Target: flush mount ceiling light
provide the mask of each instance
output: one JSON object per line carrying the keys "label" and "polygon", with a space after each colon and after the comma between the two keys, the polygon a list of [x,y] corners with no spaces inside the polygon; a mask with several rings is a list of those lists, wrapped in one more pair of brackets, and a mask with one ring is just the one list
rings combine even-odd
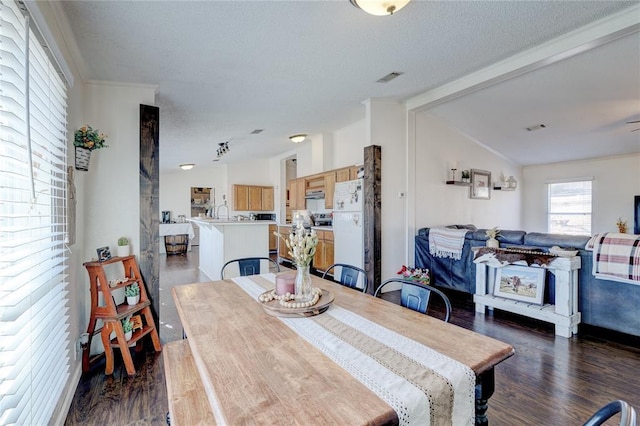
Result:
{"label": "flush mount ceiling light", "polygon": [[361,9],[370,14],[378,16],[391,15],[403,8],[411,0],[349,0],[352,5]]}
{"label": "flush mount ceiling light", "polygon": [[297,134],[289,137],[290,140],[294,143],[300,143],[304,141],[306,139],[307,135],[305,134]]}
{"label": "flush mount ceiling light", "polygon": [[184,170],[189,170],[191,169],[196,165],[192,163],[187,163],[185,164],[180,164],[179,167]]}

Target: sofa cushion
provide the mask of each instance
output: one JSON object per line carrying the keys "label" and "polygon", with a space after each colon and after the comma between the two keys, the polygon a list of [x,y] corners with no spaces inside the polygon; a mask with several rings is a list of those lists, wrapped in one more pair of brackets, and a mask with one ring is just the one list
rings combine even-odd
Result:
{"label": "sofa cushion", "polygon": [[576,248],[579,249],[583,249],[590,238],[587,236],[567,235],[543,233],[531,232],[524,236],[524,245],[531,246],[550,247],[555,246]]}

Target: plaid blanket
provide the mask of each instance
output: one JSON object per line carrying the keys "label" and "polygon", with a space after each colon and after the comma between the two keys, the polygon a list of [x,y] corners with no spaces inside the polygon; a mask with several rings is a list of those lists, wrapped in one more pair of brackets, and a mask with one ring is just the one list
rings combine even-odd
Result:
{"label": "plaid blanket", "polygon": [[429,250],[431,255],[437,257],[448,257],[457,260],[461,259],[465,236],[468,231],[467,229],[456,229],[436,227],[429,230]]}
{"label": "plaid blanket", "polygon": [[593,251],[593,259],[592,272],[595,277],[640,285],[640,235],[635,235],[616,233],[603,233],[594,235],[589,241],[585,248]]}

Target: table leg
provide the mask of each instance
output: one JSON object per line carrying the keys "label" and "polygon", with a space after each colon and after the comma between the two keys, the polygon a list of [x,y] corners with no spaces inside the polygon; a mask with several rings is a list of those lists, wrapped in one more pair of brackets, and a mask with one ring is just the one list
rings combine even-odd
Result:
{"label": "table leg", "polygon": [[488,419],[486,414],[488,407],[488,400],[493,395],[495,388],[495,381],[494,370],[493,368],[483,373],[477,377],[475,389],[475,426],[488,426]]}

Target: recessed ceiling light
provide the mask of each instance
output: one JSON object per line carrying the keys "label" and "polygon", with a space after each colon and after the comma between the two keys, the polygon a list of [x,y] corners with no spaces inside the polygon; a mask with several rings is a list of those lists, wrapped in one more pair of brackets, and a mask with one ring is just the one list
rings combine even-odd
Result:
{"label": "recessed ceiling light", "polygon": [[404,7],[411,0],[350,0],[351,4],[358,8],[359,8],[368,13],[377,16],[392,15],[396,12]]}
{"label": "recessed ceiling light", "polygon": [[184,170],[188,170],[192,169],[195,165],[196,164],[190,163],[186,163],[184,164],[180,164],[179,167]]}

